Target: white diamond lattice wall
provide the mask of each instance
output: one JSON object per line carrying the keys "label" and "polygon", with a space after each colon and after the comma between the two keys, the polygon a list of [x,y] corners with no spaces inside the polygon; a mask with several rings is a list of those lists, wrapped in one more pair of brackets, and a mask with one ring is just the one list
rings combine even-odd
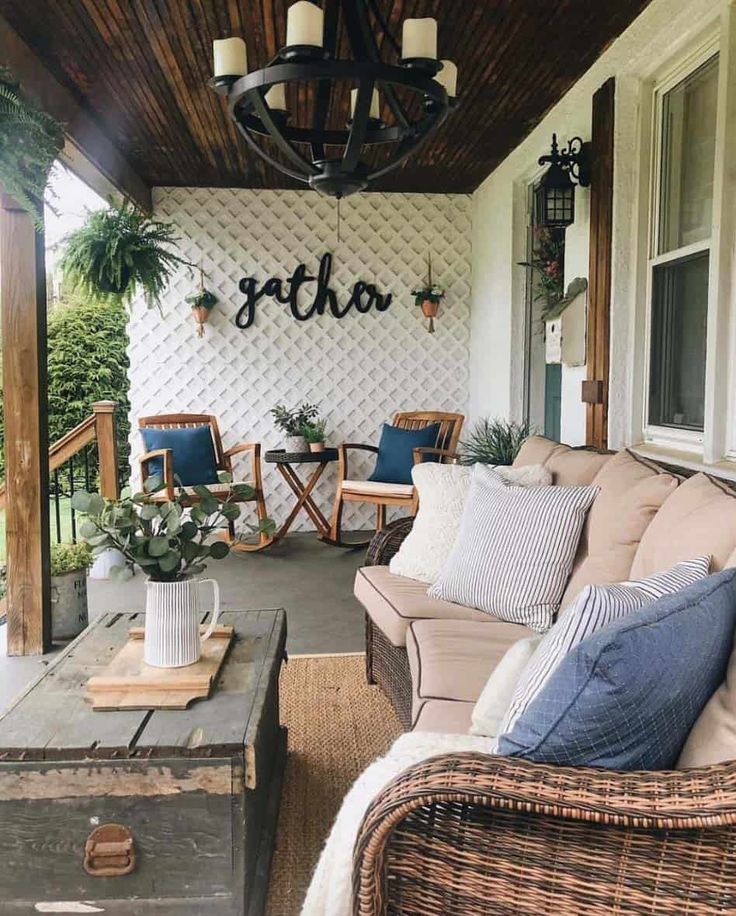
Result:
{"label": "white diamond lattice wall", "polygon": [[[226,447],[241,441],[261,441],[264,450],[281,445],[268,412],[279,401],[291,406],[303,400],[317,402],[329,425],[328,442],[377,442],[381,424],[399,410],[430,408],[464,411],[467,403],[471,267],[470,198],[461,195],[359,194],[342,202],[341,241],[336,240],[336,203],[313,192],[159,188],[154,193],[155,216],[172,221],[182,239],[182,254],[207,272],[207,286],[220,298],[200,339],[184,298],[196,289],[197,277],[183,270],[176,275],[158,312],[135,302],[130,323],[131,436],[133,480],[137,480],[137,456],[142,451],[136,417],[168,412],[203,412],[217,415]],[[254,326],[240,331],[232,322],[244,300],[237,283],[244,276],[255,276],[260,284],[270,276],[287,278],[301,261],[313,276],[325,251],[334,255],[331,283],[341,305],[348,300],[356,279],[376,284],[380,292],[393,292],[393,301],[387,312],[351,313],[339,321],[327,313],[299,323],[285,306],[265,297],[258,302]],[[435,335],[428,335],[410,292],[425,276],[427,249],[432,251],[434,277],[448,290]],[[269,513],[279,523],[293,504],[293,495],[272,466],[264,464],[264,485]],[[328,514],[334,494],[335,467],[320,480],[317,500]],[[352,507],[345,517],[346,528],[370,528],[374,515],[364,507]],[[360,457],[350,475],[366,476],[372,463]],[[309,522],[303,517],[296,528],[309,529]]]}

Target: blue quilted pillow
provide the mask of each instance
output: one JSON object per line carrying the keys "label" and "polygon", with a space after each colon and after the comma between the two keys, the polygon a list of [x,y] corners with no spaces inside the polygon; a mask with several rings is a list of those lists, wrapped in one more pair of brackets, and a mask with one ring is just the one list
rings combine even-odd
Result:
{"label": "blue quilted pillow", "polygon": [[436,447],[441,427],[441,423],[434,423],[418,429],[406,429],[384,424],[378,448],[378,455],[375,469],[368,479],[385,483],[412,484],[411,472],[414,465],[413,449],[424,447]]}
{"label": "blue quilted pillow", "polygon": [[[182,486],[209,485],[218,483],[218,473],[212,436],[209,425],[189,428],[168,428],[162,429],[145,427],[140,430],[146,450],[171,449],[174,476]],[[163,459],[154,457],[148,464],[150,474],[163,477]]]}
{"label": "blue quilted pillow", "polygon": [[583,641],[562,660],[552,676],[510,731],[499,737],[497,753],[567,766],[594,766],[624,770],[673,768],[688,735],[705,704],[723,680],[732,647],[736,614],[736,570],[730,569],[705,578],[675,594],[663,598],[614,623]]}

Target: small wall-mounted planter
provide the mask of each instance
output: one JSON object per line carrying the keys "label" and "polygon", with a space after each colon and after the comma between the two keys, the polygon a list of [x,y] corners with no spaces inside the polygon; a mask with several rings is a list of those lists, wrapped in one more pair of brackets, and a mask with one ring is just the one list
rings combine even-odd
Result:
{"label": "small wall-mounted planter", "polygon": [[202,287],[199,292],[191,296],[187,297],[185,301],[191,306],[193,316],[197,325],[197,335],[201,338],[204,334],[204,325],[209,319],[211,312],[218,300],[214,294]]}
{"label": "small wall-mounted planter", "polygon": [[197,325],[197,336],[202,337],[204,334],[204,324],[208,321],[210,314],[210,310],[202,306],[196,306],[192,308],[192,314]]}
{"label": "small wall-mounted planter", "polygon": [[434,302],[426,298],[421,304],[421,309],[424,316],[429,320],[428,329],[429,333],[435,333],[434,320],[437,316],[439,311],[439,302]]}

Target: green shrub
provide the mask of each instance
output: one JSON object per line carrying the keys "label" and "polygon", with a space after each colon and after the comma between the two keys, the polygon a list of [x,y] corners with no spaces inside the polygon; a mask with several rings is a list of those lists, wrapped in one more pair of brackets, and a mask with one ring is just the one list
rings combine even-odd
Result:
{"label": "green shrub", "polygon": [[528,422],[520,423],[498,419],[484,418],[475,423],[468,437],[460,443],[459,450],[462,463],[468,465],[477,463],[506,466],[511,465],[524,442],[532,434]]}
{"label": "green shrub", "polygon": [[84,542],[74,544],[60,543],[52,543],[50,550],[50,567],[52,576],[59,576],[69,572],[85,569],[92,563],[92,551],[88,544]]}
{"label": "green shrub", "polygon": [[[127,474],[129,447],[128,395],[127,312],[121,303],[92,303],[75,295],[54,306],[48,315],[48,422],[50,443],[54,442],[91,414],[91,403],[101,400],[114,400],[118,402],[117,421],[119,461],[123,474]],[[96,454],[90,453],[90,487],[96,484],[97,467]],[[75,478],[81,487],[82,460],[75,463]],[[0,478],[5,477],[4,452],[0,446]],[[4,437],[2,398],[0,391],[0,434]],[[61,486],[68,487],[64,479]]]}

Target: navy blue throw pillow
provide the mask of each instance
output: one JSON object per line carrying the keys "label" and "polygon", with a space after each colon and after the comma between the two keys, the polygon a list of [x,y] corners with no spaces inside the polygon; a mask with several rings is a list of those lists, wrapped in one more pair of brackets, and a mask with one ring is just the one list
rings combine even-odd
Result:
{"label": "navy blue throw pillow", "polygon": [[[146,450],[171,449],[174,474],[182,486],[207,485],[218,483],[216,459],[212,437],[209,425],[200,427],[160,429],[144,427],[141,432]],[[163,459],[155,458],[148,463],[149,473],[163,477]]]}
{"label": "navy blue throw pillow", "polygon": [[375,469],[368,479],[372,481],[412,485],[411,471],[414,463],[413,449],[421,447],[436,447],[441,424],[434,423],[419,429],[405,429],[387,424],[383,424]]}
{"label": "navy blue throw pillow", "polygon": [[584,640],[561,661],[555,672],[509,732],[498,737],[498,754],[566,766],[592,766],[624,770],[657,770],[674,768],[685,742],[702,709],[724,679],[731,650],[736,619],[736,570],[730,568],[700,581],[624,617]]}

